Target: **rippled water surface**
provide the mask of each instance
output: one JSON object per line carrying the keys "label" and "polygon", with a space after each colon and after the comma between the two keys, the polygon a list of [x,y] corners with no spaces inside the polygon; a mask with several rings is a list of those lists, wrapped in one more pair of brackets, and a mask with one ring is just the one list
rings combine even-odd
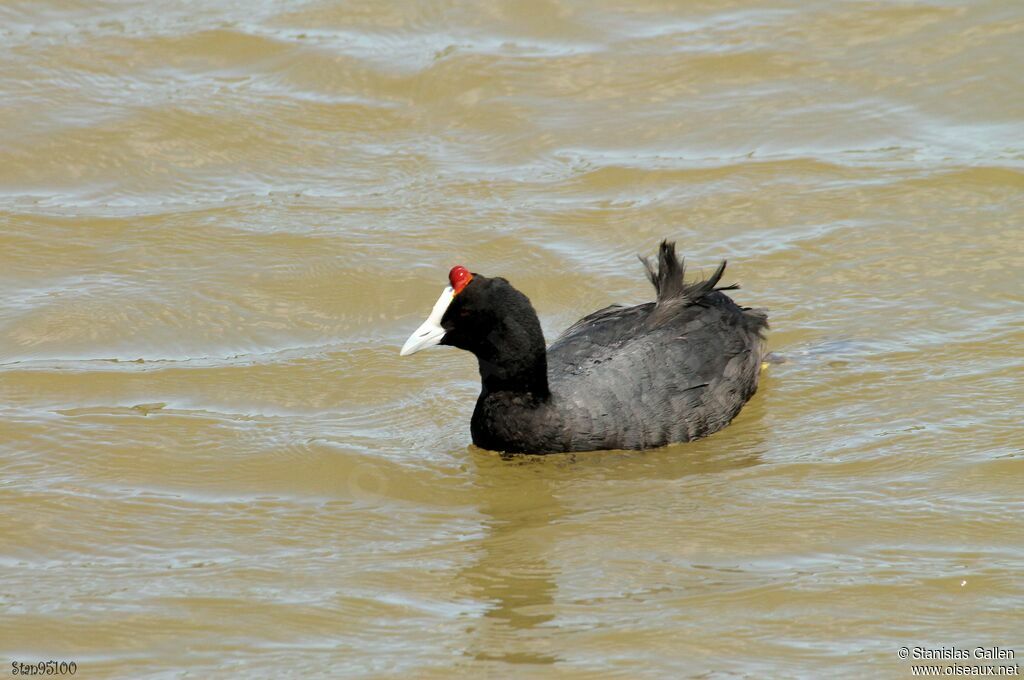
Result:
{"label": "rippled water surface", "polygon": [[[1024,12],[1021,2],[566,2],[29,2],[0,6],[0,583],[0,673],[13,661],[75,660],[79,677],[824,677],[911,677],[899,646],[1007,646],[1024,658]],[[471,356],[444,348],[399,359],[398,347],[427,313],[453,264],[508,278],[532,298],[549,338],[594,308],[652,299],[636,258],[665,236],[676,238],[696,273],[728,257],[738,302],[771,310],[770,348],[786,360],[768,369],[759,392],[731,427],[703,441],[646,452],[611,452],[507,461],[470,445],[469,420],[479,386]]]}

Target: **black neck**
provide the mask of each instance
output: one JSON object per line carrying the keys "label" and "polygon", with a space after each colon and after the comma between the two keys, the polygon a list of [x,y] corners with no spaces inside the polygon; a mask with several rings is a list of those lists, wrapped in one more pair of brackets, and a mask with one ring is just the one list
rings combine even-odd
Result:
{"label": "black neck", "polygon": [[480,358],[478,360],[483,393],[487,394],[499,392],[508,392],[529,395],[537,399],[544,400],[550,395],[548,386],[546,356],[541,355],[539,361],[528,367],[514,367],[502,366]]}
{"label": "black neck", "polygon": [[531,323],[507,323],[495,337],[496,342],[478,349],[477,354],[483,393],[507,392],[529,395],[542,401],[550,396],[547,372],[546,349],[538,321],[534,318]]}

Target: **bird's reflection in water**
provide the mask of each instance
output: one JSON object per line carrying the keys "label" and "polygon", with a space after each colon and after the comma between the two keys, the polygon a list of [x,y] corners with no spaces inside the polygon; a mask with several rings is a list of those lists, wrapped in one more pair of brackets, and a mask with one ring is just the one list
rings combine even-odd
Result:
{"label": "bird's reflection in water", "polygon": [[481,542],[478,560],[460,574],[478,600],[490,604],[483,616],[474,623],[473,639],[479,643],[465,653],[477,660],[522,664],[552,664],[559,660],[550,637],[555,634],[550,625],[555,616],[556,579],[560,573],[547,561],[551,546],[546,539],[550,529],[566,512],[553,493],[554,482],[544,476],[543,465],[520,465],[503,461],[492,454],[473,449],[478,462],[480,503],[486,535]]}
{"label": "bird's reflection in water", "polygon": [[487,607],[467,630],[472,643],[463,653],[476,660],[520,664],[553,664],[561,660],[560,649],[573,648],[559,643],[564,637],[579,631],[564,616],[566,603],[557,601],[559,580],[572,578],[560,571],[559,543],[588,529],[585,524],[570,526],[574,516],[600,500],[592,497],[595,480],[612,483],[646,479],[669,480],[722,472],[758,464],[763,447],[761,434],[753,426],[730,440],[724,437],[648,452],[605,452],[500,458],[495,454],[470,447],[468,454],[473,463],[477,501],[486,533],[479,542],[478,559],[460,572],[460,579],[474,599]]}

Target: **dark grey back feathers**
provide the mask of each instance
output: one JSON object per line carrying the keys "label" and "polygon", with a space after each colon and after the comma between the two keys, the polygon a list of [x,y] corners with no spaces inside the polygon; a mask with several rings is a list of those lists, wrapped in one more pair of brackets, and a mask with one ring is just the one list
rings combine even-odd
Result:
{"label": "dark grey back feathers", "polygon": [[676,257],[675,243],[664,240],[660,244],[657,269],[647,257],[637,255],[645,268],[647,276],[656,290],[658,304],[677,302],[684,304],[691,304],[697,302],[705,295],[716,290],[731,290],[740,288],[737,284],[716,288],[726,268],[727,261],[723,260],[712,275],[705,280],[688,283],[685,282],[685,261]]}

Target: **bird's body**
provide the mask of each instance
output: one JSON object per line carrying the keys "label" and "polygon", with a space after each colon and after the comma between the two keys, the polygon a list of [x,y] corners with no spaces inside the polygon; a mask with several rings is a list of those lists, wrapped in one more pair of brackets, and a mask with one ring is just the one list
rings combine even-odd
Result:
{"label": "bird's body", "polygon": [[582,318],[545,349],[538,319],[528,299],[504,280],[469,275],[484,284],[453,296],[452,307],[466,294],[466,304],[443,316],[449,322],[440,343],[462,347],[477,355],[483,386],[470,424],[475,445],[496,451],[541,453],[611,449],[643,449],[692,440],[713,433],[728,424],[757,389],[767,320],[763,311],[740,308],[716,286],[721,277],[725,263],[708,280],[693,284],[684,284],[682,263],[675,257],[673,244],[662,243],[657,270],[645,262],[658,294],[658,301],[630,307],[611,306]]}

